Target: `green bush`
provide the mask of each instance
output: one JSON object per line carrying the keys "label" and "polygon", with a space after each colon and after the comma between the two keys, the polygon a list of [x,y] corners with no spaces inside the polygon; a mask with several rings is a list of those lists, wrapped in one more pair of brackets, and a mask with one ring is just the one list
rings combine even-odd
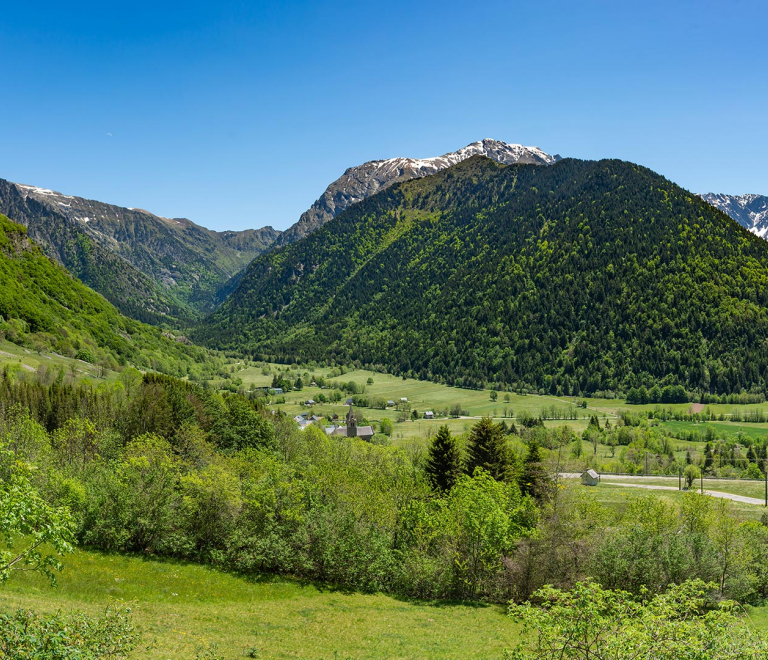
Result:
{"label": "green bush", "polygon": [[571,592],[545,587],[532,595],[538,606],[528,603],[510,608],[510,616],[524,624],[524,641],[512,652],[507,654],[508,660],[543,660],[609,658],[613,660],[633,660],[639,658],[652,658],[656,660],[679,660],[685,658],[704,660],[760,660],[768,655],[768,642],[753,630],[733,601],[716,602],[713,597],[717,585],[691,581],[672,586],[665,592],[650,598],[637,599],[625,591],[604,589],[598,584],[589,582],[577,584]]}
{"label": "green bush", "polygon": [[41,659],[50,660],[121,660],[128,658],[139,642],[139,635],[131,620],[130,609],[108,607],[102,616],[92,617],[82,613],[42,615],[26,610],[19,610],[11,614],[0,614],[0,657],[12,660]]}
{"label": "green bush", "polygon": [[90,349],[81,349],[76,352],[75,359],[90,363],[95,363],[95,358],[93,354]]}

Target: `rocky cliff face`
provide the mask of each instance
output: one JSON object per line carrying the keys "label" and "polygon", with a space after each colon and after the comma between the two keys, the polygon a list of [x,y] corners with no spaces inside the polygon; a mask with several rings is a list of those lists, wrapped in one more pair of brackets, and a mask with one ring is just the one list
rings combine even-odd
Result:
{"label": "rocky cliff face", "polygon": [[270,227],[254,230],[217,232],[206,229],[184,218],[164,218],[140,209],[126,208],[64,194],[33,186],[0,181],[0,212],[28,226],[31,236],[41,244],[49,254],[106,297],[126,314],[137,316],[134,305],[141,304],[141,295],[136,291],[115,291],[113,285],[109,296],[105,281],[88,275],[81,263],[87,250],[96,251],[95,260],[105,268],[104,278],[113,282],[130,281],[143,284],[139,289],[146,294],[152,288],[150,299],[167,298],[166,304],[151,312],[178,317],[181,321],[209,311],[218,303],[219,291],[227,281],[275,241],[279,233]]}
{"label": "rocky cliff face", "polygon": [[327,222],[353,204],[374,194],[396,183],[433,174],[476,155],[482,155],[504,164],[520,163],[525,164],[548,165],[560,160],[559,156],[552,156],[535,147],[527,147],[517,144],[511,144],[491,139],[485,139],[473,143],[457,151],[433,158],[419,159],[402,157],[371,161],[349,169],[328,187],[321,197],[300,217],[299,221],[283,233],[275,242],[275,246],[286,245],[302,238]]}
{"label": "rocky cliff face", "polygon": [[747,194],[738,196],[712,193],[700,195],[704,200],[727,214],[748,230],[764,239],[768,239],[768,196],[753,194]]}

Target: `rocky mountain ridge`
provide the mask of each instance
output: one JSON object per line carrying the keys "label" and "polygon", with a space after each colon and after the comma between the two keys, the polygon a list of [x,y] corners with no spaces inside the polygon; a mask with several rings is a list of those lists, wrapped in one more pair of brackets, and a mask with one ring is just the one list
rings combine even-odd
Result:
{"label": "rocky mountain ridge", "polygon": [[732,195],[712,193],[708,193],[699,195],[707,202],[724,212],[748,230],[760,237],[768,240],[768,196],[756,194]]}
{"label": "rocky mountain ridge", "polygon": [[275,247],[289,244],[299,240],[327,222],[353,204],[397,183],[434,174],[476,155],[485,156],[502,164],[523,164],[550,165],[561,159],[559,155],[549,155],[537,147],[528,147],[518,144],[510,144],[493,139],[484,139],[472,143],[461,149],[436,157],[422,159],[403,157],[369,161],[358,166],[348,168],[341,177],[329,185],[321,197],[300,217],[299,221],[284,232],[275,243]]}
{"label": "rocky mountain ridge", "polygon": [[29,185],[0,180],[0,212],[27,226],[30,234],[49,254],[118,307],[123,313],[148,322],[174,321],[187,322],[213,309],[220,300],[222,288],[256,256],[263,253],[275,240],[280,233],[270,227],[255,230],[215,232],[183,218],[165,218],[137,208],[125,208]]}

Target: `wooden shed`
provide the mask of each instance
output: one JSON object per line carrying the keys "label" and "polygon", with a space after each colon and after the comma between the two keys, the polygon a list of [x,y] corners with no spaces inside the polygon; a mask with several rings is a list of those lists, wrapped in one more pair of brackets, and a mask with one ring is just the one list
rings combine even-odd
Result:
{"label": "wooden shed", "polygon": [[581,480],[583,485],[594,486],[599,483],[599,474],[594,470],[590,468],[581,474]]}

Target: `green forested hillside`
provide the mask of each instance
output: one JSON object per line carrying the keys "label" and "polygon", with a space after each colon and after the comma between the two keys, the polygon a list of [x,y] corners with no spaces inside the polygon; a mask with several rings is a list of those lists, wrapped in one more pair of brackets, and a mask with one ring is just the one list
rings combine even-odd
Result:
{"label": "green forested hillside", "polygon": [[215,346],[243,348],[255,354],[287,360],[320,358],[382,366],[394,372],[466,385],[487,382],[566,393],[621,389],[660,382],[719,392],[765,387],[768,379],[768,245],[694,195],[645,168],[625,162],[564,160],[548,168],[521,165],[503,166],[478,156],[433,176],[400,184],[357,204],[302,241],[255,259],[230,299],[199,328],[195,336]]}
{"label": "green forested hillside", "polygon": [[213,309],[233,286],[228,281],[272,243],[279,233],[270,227],[254,230],[216,232],[197,225],[188,220],[162,218],[141,209],[126,208],[15,183],[0,179],[0,212],[27,227],[29,235],[54,259],[89,286],[103,295],[123,313],[142,322],[175,326],[186,326],[200,319],[203,314]]}
{"label": "green forested hillside", "polygon": [[52,350],[66,357],[72,357],[113,369],[129,364],[185,376],[191,368],[201,369],[210,358],[204,349],[180,343],[163,334],[160,330],[122,316],[109,302],[74,278],[63,268],[46,257],[35,243],[28,238],[25,228],[0,215],[0,337],[36,350]]}

